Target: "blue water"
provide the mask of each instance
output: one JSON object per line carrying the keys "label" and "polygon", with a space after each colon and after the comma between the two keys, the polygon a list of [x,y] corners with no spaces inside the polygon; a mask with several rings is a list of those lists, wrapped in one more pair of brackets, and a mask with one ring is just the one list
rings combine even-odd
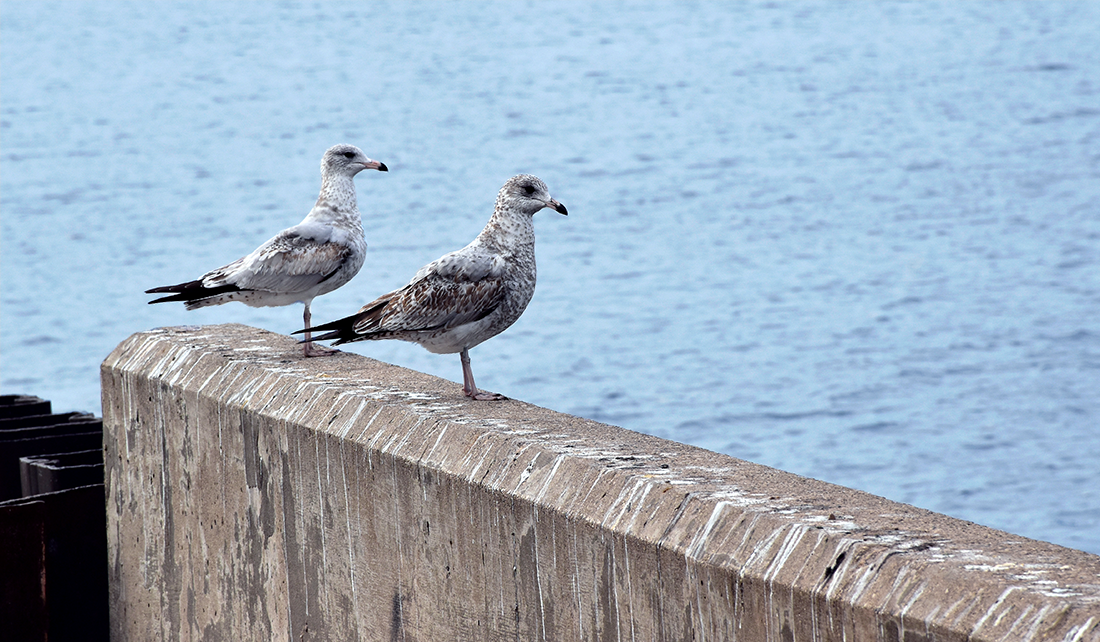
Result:
{"label": "blue water", "polygon": [[[370,249],[365,269],[351,284],[314,302],[314,321],[332,320],[406,281],[419,266],[468,242],[486,222],[498,187],[515,172],[537,173],[571,214],[537,216],[539,284],[533,303],[516,326],[471,353],[479,386],[551,408],[690,443],[1010,531],[1100,554],[1100,3],[489,3],[51,3],[6,1],[1,6],[2,387],[53,399],[57,410],[98,410],[98,364],[128,334],[156,326],[240,322],[287,333],[300,327],[301,308],[147,306],[145,288],[185,280],[238,257],[303,216],[317,196],[319,155],[332,143],[353,142],[392,170],[356,178]],[[460,381],[458,357],[432,355],[411,344],[386,342],[351,346],[355,352]]]}

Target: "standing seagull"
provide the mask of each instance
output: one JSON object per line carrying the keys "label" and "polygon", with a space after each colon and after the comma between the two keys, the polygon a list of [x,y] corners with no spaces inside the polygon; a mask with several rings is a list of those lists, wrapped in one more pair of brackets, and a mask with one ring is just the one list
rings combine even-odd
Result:
{"label": "standing seagull", "polygon": [[314,298],[337,289],[351,280],[363,266],[367,246],[358,209],[353,177],[364,169],[389,170],[385,164],[371,159],[355,146],[343,144],[334,146],[326,151],[321,162],[322,185],[317,203],[300,224],[282,231],[248,255],[229,264],[211,271],[194,281],[149,289],[146,293],[177,293],[148,303],[183,301],[188,310],[235,301],[254,307],[282,306],[298,302],[304,303],[305,338],[303,352],[306,357],[332,355],[332,350],[315,348],[310,339],[310,304]]}
{"label": "standing seagull", "polygon": [[551,197],[544,182],[532,175],[518,175],[507,181],[499,192],[493,215],[477,238],[463,249],[447,254],[420,269],[408,284],[365,305],[354,315],[316,327],[315,331],[330,331],[315,340],[336,340],[335,345],[362,340],[398,339],[418,343],[432,353],[460,353],[463,371],[465,395],[475,400],[500,400],[504,396],[477,390],[470,364],[469,349],[502,332],[518,319],[533,296],[536,280],[533,215],[547,206],[566,216],[567,208]]}

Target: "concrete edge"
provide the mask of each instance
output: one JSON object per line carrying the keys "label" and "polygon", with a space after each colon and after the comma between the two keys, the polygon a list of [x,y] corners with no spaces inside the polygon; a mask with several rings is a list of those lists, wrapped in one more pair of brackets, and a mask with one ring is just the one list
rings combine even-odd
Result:
{"label": "concrete edge", "polygon": [[875,615],[882,630],[921,630],[942,637],[959,633],[972,640],[1045,639],[1100,640],[1100,556],[1023,538],[828,483],[812,480],[712,452],[518,402],[476,403],[465,401],[457,384],[352,354],[304,360],[291,338],[239,325],[156,329],[127,338],[103,363],[104,379],[140,371],[146,377],[292,424],[337,437],[539,507],[684,559],[702,576],[714,568],[737,577],[850,606]]}

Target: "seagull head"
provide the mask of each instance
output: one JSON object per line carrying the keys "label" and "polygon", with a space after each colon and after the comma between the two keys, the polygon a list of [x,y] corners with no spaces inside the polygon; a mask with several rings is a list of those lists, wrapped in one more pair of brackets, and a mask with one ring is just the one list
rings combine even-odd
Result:
{"label": "seagull head", "polygon": [[373,169],[381,171],[389,171],[384,163],[370,159],[358,148],[352,145],[340,144],[329,148],[323,156],[321,168],[323,173],[341,173],[349,176],[353,176],[364,169]]}
{"label": "seagull head", "polygon": [[522,174],[509,179],[501,189],[499,198],[510,201],[515,206],[532,215],[543,208],[550,208],[564,215],[568,214],[566,207],[550,196],[548,188],[544,182],[536,176],[526,174]]}

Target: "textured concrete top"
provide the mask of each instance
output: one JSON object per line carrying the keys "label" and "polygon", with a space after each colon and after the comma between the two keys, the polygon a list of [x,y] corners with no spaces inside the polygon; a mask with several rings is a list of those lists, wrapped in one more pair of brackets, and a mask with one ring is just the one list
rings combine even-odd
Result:
{"label": "textured concrete top", "polygon": [[240,325],[156,329],[127,338],[104,362],[104,373],[141,370],[146,376],[302,425],[414,460],[420,467],[437,470],[631,539],[682,556],[692,564],[723,569],[740,578],[757,578],[769,588],[788,587],[832,602],[845,602],[877,619],[877,638],[895,637],[882,625],[884,613],[905,622],[923,622],[924,635],[908,639],[1035,640],[1100,640],[1100,557],[1026,538],[701,449],[515,401],[470,402],[458,384],[348,353],[322,359],[304,359],[292,338]]}

